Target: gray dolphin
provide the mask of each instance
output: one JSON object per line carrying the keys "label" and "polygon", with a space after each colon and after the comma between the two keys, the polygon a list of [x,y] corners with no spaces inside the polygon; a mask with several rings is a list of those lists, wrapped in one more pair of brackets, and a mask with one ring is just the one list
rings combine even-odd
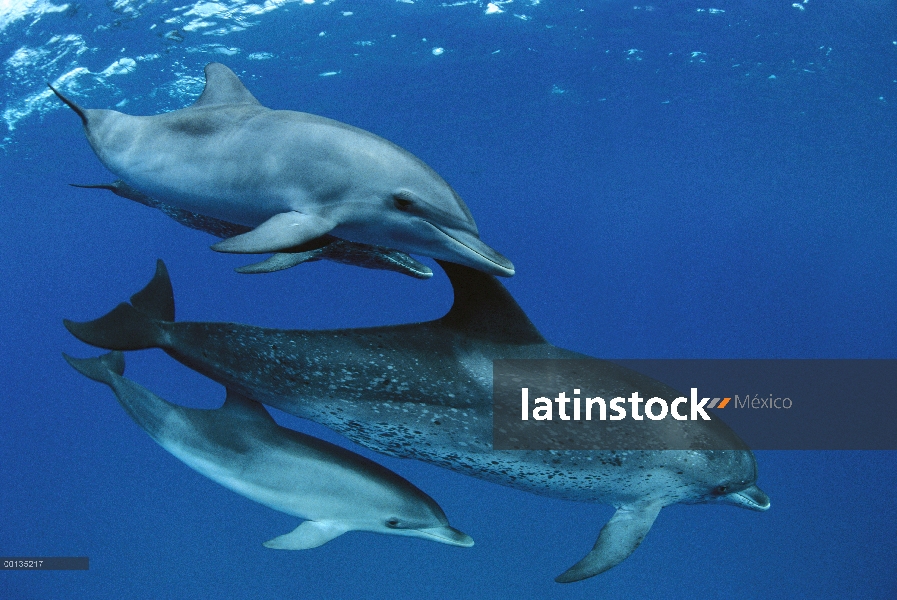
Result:
{"label": "gray dolphin", "polygon": [[102,163],[132,188],[167,205],[253,228],[214,245],[214,251],[253,254],[275,253],[306,244],[327,234],[351,241],[410,252],[463,264],[497,275],[513,276],[513,263],[482,242],[472,215],[460,197],[439,175],[411,153],[371,133],[324,117],[292,111],[274,111],[261,105],[226,66],[212,62],[205,67],[206,85],[201,97],[189,108],[147,117],[133,116],[111,110],[83,109],[51,86],[56,95],[81,117],[90,144]]}
{"label": "gray dolphin", "polygon": [[[273,272],[289,268],[302,263],[326,260],[368,268],[394,271],[419,279],[432,278],[432,269],[402,252],[383,247],[352,242],[325,235],[300,247],[277,253],[262,262],[237,268],[236,272],[253,274]],[[109,184],[70,184],[74,187],[106,189],[119,196],[158,210],[175,221],[192,229],[202,231],[221,238],[228,238],[251,231],[248,227],[166,205],[132,188],[119,179]]]}
{"label": "gray dolphin", "polygon": [[63,355],[70,365],[85,376],[109,386],[126,412],[161,446],[191,468],[229,489],[271,508],[306,520],[293,531],[266,542],[265,547],[294,550],[314,548],[352,530],[416,537],[458,546],[473,546],[473,539],[451,527],[442,509],[432,498],[392,471],[349,450],[277,425],[262,405],[229,389],[223,406],[215,410],[190,409],[170,403],[123,376],[125,364],[121,352],[113,352],[99,358],[77,359]]}
{"label": "gray dolphin", "polygon": [[[187,366],[258,401],[327,426],[358,443],[390,455],[418,459],[493,482],[557,498],[612,504],[618,510],[601,531],[594,549],[556,581],[569,583],[598,574],[623,561],[642,542],[662,507],[675,503],[726,503],[760,511],[769,509],[769,498],[755,485],[757,470],[753,454],[727,426],[715,417],[712,421],[663,421],[671,434],[719,442],[711,445],[735,450],[501,451],[492,448],[492,360],[509,358],[580,359],[589,357],[548,344],[497,279],[459,265],[440,263],[449,276],[456,296],[451,310],[441,319],[417,324],[359,329],[286,331],[226,323],[174,322],[173,291],[162,261],[150,285],[105,316],[88,323],[65,322],[66,328],[82,341],[107,349],[130,350],[160,348]],[[607,397],[626,397],[637,390],[643,398],[681,395],[653,379],[597,359],[583,386],[606,390]],[[621,447],[638,447],[639,438],[651,434],[628,420],[611,431],[606,422],[593,420],[585,436],[616,435]]]}

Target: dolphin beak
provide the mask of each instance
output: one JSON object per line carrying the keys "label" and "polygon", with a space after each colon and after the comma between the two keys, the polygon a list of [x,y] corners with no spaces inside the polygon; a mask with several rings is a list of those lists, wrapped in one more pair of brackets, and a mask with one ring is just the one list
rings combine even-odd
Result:
{"label": "dolphin beak", "polygon": [[515,275],[515,270],[511,261],[487,245],[474,234],[459,229],[439,227],[428,221],[424,221],[445,237],[449,238],[451,247],[454,251],[451,255],[443,257],[435,257],[465,265],[493,275],[508,277]]}
{"label": "dolphin beak", "polygon": [[752,510],[759,511],[767,511],[770,507],[770,500],[768,496],[755,485],[751,486],[738,492],[731,493],[721,497],[720,501]]}
{"label": "dolphin beak", "polygon": [[427,539],[461,547],[470,547],[474,545],[474,540],[466,534],[450,526],[447,525],[439,527],[425,528],[415,530]]}

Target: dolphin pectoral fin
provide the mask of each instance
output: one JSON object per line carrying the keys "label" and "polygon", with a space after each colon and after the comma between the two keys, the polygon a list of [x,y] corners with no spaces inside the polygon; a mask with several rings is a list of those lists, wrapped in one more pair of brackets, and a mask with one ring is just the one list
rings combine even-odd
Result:
{"label": "dolphin pectoral fin", "polygon": [[434,274],[430,268],[403,252],[386,247],[363,244],[340,239],[337,240],[322,250],[321,259],[326,259],[336,262],[373,269],[393,271],[419,279],[428,279]]}
{"label": "dolphin pectoral fin", "polygon": [[395,271],[419,279],[428,279],[434,274],[430,268],[402,252],[384,247],[352,242],[328,236],[313,241],[305,246],[314,245],[320,240],[326,241],[325,245],[302,251],[277,253],[261,262],[237,268],[238,273],[247,274],[268,273],[290,268],[303,263],[321,260],[328,260],[340,263],[372,269]]}
{"label": "dolphin pectoral fin", "polygon": [[277,253],[270,257],[264,261],[241,267],[235,269],[236,272],[243,274],[252,274],[269,273],[287,269],[307,261],[319,260],[318,255],[322,253],[321,249],[317,249],[305,252],[287,253]]}
{"label": "dolphin pectoral fin", "polygon": [[212,246],[213,250],[226,253],[259,254],[277,252],[307,243],[326,234],[334,228],[334,224],[322,218],[294,211],[289,211],[275,215],[249,232],[226,239]]}
{"label": "dolphin pectoral fin", "polygon": [[659,502],[648,504],[621,506],[607,524],[603,527],[593,548],[583,559],[554,580],[559,583],[568,583],[582,580],[599,574],[617,565],[629,556],[640,544],[650,529],[662,506]]}
{"label": "dolphin pectoral fin", "polygon": [[316,548],[345,533],[348,529],[330,521],[315,521],[310,520],[302,522],[294,531],[275,538],[264,543],[264,546],[272,549],[297,550]]}

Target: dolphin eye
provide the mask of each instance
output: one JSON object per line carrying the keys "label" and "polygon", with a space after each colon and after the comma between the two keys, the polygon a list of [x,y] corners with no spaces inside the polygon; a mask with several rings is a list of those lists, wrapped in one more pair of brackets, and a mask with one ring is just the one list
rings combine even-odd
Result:
{"label": "dolphin eye", "polygon": [[395,206],[400,210],[405,211],[409,210],[413,204],[412,200],[406,197],[398,195],[393,196]]}
{"label": "dolphin eye", "polygon": [[398,518],[393,517],[393,518],[388,519],[386,522],[386,526],[389,528],[398,528],[400,522]]}
{"label": "dolphin eye", "polygon": [[712,490],[711,494],[715,496],[721,496],[726,494],[728,490],[728,486],[724,485],[722,485],[717,487]]}

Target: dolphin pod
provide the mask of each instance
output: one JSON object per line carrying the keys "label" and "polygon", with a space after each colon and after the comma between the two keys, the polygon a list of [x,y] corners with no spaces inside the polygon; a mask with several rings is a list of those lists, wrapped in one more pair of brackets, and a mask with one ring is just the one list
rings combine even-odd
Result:
{"label": "dolphin pod", "polygon": [[120,352],[112,352],[102,357],[79,360],[63,355],[70,365],[85,376],[109,386],[126,412],[162,447],[193,469],[229,489],[273,509],[305,519],[295,530],[266,542],[265,547],[294,550],[314,548],[352,530],[416,537],[458,546],[473,546],[473,539],[451,527],[443,511],[433,499],[399,475],[372,461],[346,449],[277,425],[262,405],[232,390],[228,390],[224,405],[216,410],[190,409],[170,403],[123,376],[125,360]]}
{"label": "dolphin pod", "polygon": [[[769,508],[769,498],[756,486],[757,470],[753,454],[722,421],[663,421],[669,435],[714,440],[732,450],[581,450],[577,451],[495,450],[492,446],[492,361],[507,358],[569,359],[590,358],[549,344],[496,278],[464,266],[440,262],[450,279],[455,297],[451,310],[441,319],[417,324],[357,329],[284,331],[227,323],[175,322],[173,290],[162,261],[148,286],[104,316],[88,323],[64,322],[69,331],[85,343],[112,350],[162,349],[179,362],[252,399],[324,425],[369,448],[389,455],[418,459],[496,483],[557,498],[611,504],[618,510],[601,531],[592,551],[555,580],[559,582],[577,581],[605,572],[629,556],[647,535],[662,507],[677,503],[727,503],[762,512]],[[659,382],[607,362],[595,360],[584,386],[606,390],[607,395],[625,397],[638,390],[643,397],[680,395]],[[605,422],[592,421],[584,435],[614,435],[629,448],[649,434],[639,424],[622,421],[610,431]]]}
{"label": "dolphin pod", "polygon": [[249,228],[212,246],[215,251],[244,254],[275,254],[274,258],[252,266],[253,272],[283,269],[304,250],[325,245],[330,237],[456,262],[496,275],[513,276],[513,263],[480,240],[476,223],[462,199],[437,173],[408,151],[369,132],[323,117],[294,111],[274,110],[262,106],[225,65],[210,62],[205,68],[206,86],[200,98],[187,108],[152,116],[132,116],[112,110],[84,109],[50,85],[54,93],[80,116],[90,145],[102,163],[132,189],[165,205]]}

